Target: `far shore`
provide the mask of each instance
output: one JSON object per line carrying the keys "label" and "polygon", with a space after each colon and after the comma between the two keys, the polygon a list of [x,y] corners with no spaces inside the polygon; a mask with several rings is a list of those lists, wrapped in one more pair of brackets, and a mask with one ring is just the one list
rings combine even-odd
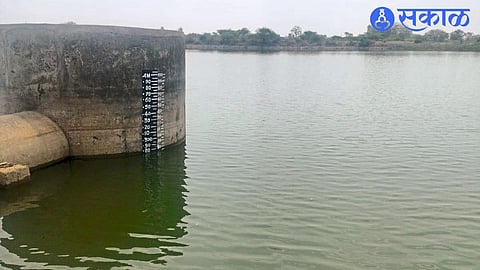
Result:
{"label": "far shore", "polygon": [[311,52],[334,51],[442,51],[465,52],[480,52],[480,48],[476,46],[461,46],[461,44],[441,43],[428,43],[418,44],[411,42],[387,42],[367,47],[351,46],[320,46],[316,45],[298,46],[264,46],[242,45],[212,45],[190,44],[186,44],[185,47],[188,50],[211,51],[238,52]]}

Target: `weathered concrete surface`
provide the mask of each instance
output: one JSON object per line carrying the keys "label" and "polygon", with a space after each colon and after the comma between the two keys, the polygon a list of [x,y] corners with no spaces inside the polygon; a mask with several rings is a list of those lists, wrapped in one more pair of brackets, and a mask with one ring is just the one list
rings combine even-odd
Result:
{"label": "weathered concrete surface", "polygon": [[30,110],[41,112],[57,123],[67,136],[72,156],[111,154],[141,151],[141,81],[140,77],[142,69],[158,68],[167,75],[166,88],[166,109],[164,113],[166,136],[166,145],[173,144],[183,141],[185,137],[185,58],[183,33],[172,31],[103,26],[57,25],[26,25],[0,25],[0,115]]}
{"label": "weathered concrete surface", "polygon": [[17,164],[13,164],[5,162],[1,162],[3,163],[0,163],[0,188],[6,187],[6,186],[24,181],[29,180],[30,178],[30,171],[28,167],[28,166]]}
{"label": "weathered concrete surface", "polygon": [[36,112],[28,111],[19,113],[7,115],[0,115],[0,162],[7,162],[17,164],[24,164],[32,168],[52,163],[64,159],[69,156],[69,149],[68,142],[62,130],[51,120],[47,117]]}

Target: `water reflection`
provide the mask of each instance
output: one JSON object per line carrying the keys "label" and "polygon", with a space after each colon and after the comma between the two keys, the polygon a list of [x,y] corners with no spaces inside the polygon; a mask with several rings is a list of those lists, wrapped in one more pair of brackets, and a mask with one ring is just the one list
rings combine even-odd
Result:
{"label": "water reflection", "polygon": [[0,191],[0,212],[2,216],[0,223],[0,266],[6,267],[21,266],[34,269],[38,267],[56,269],[62,266],[88,268],[152,268],[161,264],[166,264],[168,256],[181,256],[184,245],[180,239],[187,234],[187,224],[182,220],[189,214],[184,210],[186,193],[185,174],[185,145],[180,145],[168,149],[158,155],[125,157],[112,159],[88,160],[76,160],[60,164],[34,173],[33,180],[30,184]]}

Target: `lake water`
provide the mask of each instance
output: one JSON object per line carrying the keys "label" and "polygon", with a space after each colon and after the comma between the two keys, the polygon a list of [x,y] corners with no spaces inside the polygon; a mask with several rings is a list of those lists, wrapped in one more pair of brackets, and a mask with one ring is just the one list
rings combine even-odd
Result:
{"label": "lake water", "polygon": [[366,269],[480,269],[480,67],[480,54],[424,52],[410,53],[369,53],[267,54],[200,52],[189,51],[187,57],[187,142],[156,155],[69,161],[35,172],[30,183],[0,191],[0,268],[23,269],[106,269]]}

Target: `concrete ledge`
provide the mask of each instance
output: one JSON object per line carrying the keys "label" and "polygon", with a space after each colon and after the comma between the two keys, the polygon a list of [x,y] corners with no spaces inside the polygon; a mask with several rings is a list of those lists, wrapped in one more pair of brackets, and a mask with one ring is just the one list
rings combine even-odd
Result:
{"label": "concrete ledge", "polygon": [[3,188],[9,185],[10,185],[24,181],[29,180],[30,178],[30,172],[28,166],[17,164],[13,164],[5,162],[1,162],[0,165],[0,188]]}

